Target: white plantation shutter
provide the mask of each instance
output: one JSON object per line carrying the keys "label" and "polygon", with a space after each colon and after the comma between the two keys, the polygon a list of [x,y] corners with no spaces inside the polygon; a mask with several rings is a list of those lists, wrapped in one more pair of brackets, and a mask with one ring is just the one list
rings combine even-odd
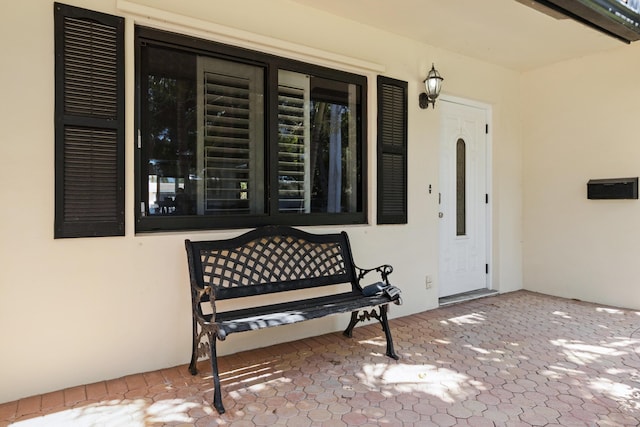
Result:
{"label": "white plantation shutter", "polygon": [[301,213],[310,212],[310,81],[309,75],[280,70],[279,75],[278,98],[278,182],[279,212],[285,212]]}
{"label": "white plantation shutter", "polygon": [[264,212],[263,164],[264,160],[264,94],[263,70],[258,67],[210,58],[198,58],[198,154],[198,168],[200,175],[198,190],[198,214],[252,214]]}

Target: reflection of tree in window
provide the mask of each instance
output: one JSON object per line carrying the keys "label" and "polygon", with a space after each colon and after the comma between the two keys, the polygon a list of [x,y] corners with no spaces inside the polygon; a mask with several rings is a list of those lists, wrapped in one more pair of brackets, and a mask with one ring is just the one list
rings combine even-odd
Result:
{"label": "reflection of tree in window", "polygon": [[[175,209],[175,198],[179,188],[183,189],[183,197],[188,200],[193,198],[195,187],[191,178],[195,173],[194,153],[196,141],[195,123],[196,115],[196,96],[194,75],[195,59],[193,55],[155,48],[147,48],[144,65],[147,69],[146,91],[147,95],[147,109],[143,113],[142,119],[146,124],[145,157],[148,164],[148,175],[149,189],[147,195],[147,202],[151,213],[154,205],[158,205],[158,210],[152,213],[178,213]],[[180,214],[194,214],[190,208]]]}
{"label": "reflection of tree in window", "polygon": [[312,212],[354,212],[357,208],[357,195],[352,191],[356,184],[358,171],[356,165],[353,161],[356,157],[357,148],[355,130],[355,124],[352,119],[351,108],[355,107],[356,102],[354,90],[348,84],[315,78],[312,80],[311,97],[311,169],[311,208]]}

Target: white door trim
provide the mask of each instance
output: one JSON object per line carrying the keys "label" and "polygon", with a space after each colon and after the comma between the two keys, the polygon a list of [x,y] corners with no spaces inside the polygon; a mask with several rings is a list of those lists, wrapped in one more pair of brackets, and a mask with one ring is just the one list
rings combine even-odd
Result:
{"label": "white door trim", "polygon": [[[493,155],[492,143],[493,129],[492,106],[489,104],[456,96],[445,94],[441,94],[438,99],[438,102],[446,102],[478,108],[485,111],[488,128],[488,132],[486,136],[486,189],[489,199],[486,214],[486,256],[489,269],[487,276],[487,290],[493,290],[493,274],[495,270],[495,265],[493,261],[493,233],[492,229],[493,219],[494,194],[493,189]],[[441,255],[439,249],[439,257]]]}

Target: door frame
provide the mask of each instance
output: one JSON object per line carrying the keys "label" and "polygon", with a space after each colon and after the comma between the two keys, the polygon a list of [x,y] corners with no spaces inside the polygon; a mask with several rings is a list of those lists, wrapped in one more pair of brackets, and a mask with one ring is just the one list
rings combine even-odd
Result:
{"label": "door frame", "polygon": [[[494,204],[493,179],[493,148],[492,144],[493,136],[493,123],[492,106],[489,104],[461,97],[444,94],[439,95],[439,102],[446,102],[481,109],[485,111],[488,130],[486,134],[486,164],[485,168],[486,190],[488,197],[488,201],[486,215],[486,261],[489,266],[488,273],[486,277],[486,290],[493,290],[493,281],[495,266],[493,259],[493,208]],[[440,264],[440,258],[442,249],[439,243],[438,254],[438,267]],[[440,168],[441,155],[439,147],[438,151],[439,155],[438,166]],[[439,122],[440,135],[442,135],[442,121]],[[437,231],[440,232],[440,224]]]}

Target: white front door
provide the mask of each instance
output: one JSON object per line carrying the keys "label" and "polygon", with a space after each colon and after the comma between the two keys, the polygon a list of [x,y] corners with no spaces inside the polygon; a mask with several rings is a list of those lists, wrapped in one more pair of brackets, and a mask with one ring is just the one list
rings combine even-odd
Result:
{"label": "white front door", "polygon": [[439,298],[485,288],[488,284],[487,229],[488,196],[487,191],[487,149],[488,109],[442,100],[439,104],[441,119],[439,206],[439,252]]}

